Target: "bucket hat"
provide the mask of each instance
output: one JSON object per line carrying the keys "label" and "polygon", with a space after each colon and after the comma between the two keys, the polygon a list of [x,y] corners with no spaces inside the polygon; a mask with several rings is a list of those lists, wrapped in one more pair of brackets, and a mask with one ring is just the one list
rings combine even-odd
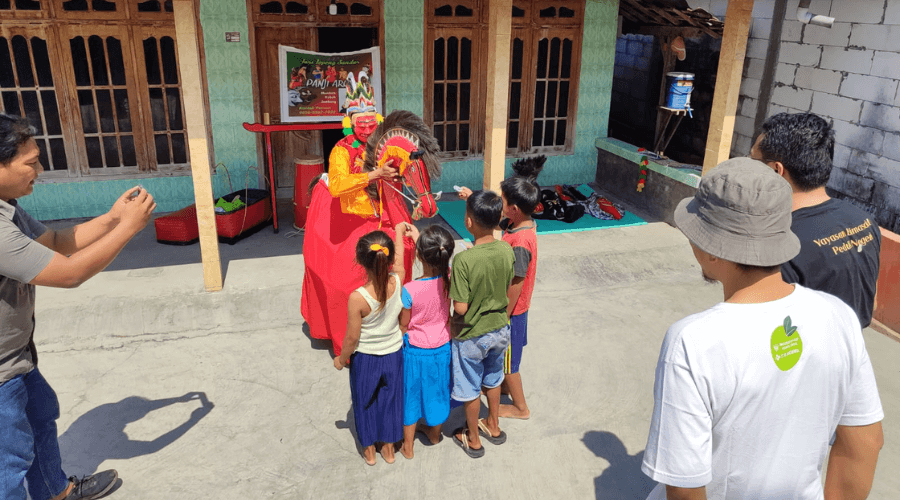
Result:
{"label": "bucket hat", "polygon": [[780,265],[794,258],[800,251],[800,241],[791,230],[792,191],[790,185],[769,167],[759,161],[744,157],[727,160],[718,165],[702,178],[695,196],[681,201],[675,210],[674,217],[676,225],[691,242],[706,253],[734,263],[764,267]]}

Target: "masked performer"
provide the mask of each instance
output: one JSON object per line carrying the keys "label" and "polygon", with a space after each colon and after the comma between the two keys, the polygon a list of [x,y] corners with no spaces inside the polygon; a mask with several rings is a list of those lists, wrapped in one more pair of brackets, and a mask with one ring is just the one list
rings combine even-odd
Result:
{"label": "masked performer", "polygon": [[[345,99],[344,138],[337,143],[329,156],[329,172],[314,182],[305,231],[303,252],[305,265],[301,304],[301,311],[313,338],[332,340],[335,356],[340,354],[347,323],[347,300],[350,293],[367,281],[364,270],[355,263],[355,246],[360,237],[373,230],[382,229],[393,237],[395,224],[411,221],[409,212],[400,194],[391,187],[400,188],[400,183],[396,181],[400,160],[387,161],[379,168],[375,148],[378,138],[399,129],[414,137],[424,155],[422,161],[431,175],[440,175],[440,163],[436,156],[438,144],[423,121],[412,113],[401,111],[391,113],[380,127],[382,117],[376,113],[373,95],[362,85],[357,85]],[[412,240],[407,238],[404,255],[407,281],[411,275],[415,252]]]}

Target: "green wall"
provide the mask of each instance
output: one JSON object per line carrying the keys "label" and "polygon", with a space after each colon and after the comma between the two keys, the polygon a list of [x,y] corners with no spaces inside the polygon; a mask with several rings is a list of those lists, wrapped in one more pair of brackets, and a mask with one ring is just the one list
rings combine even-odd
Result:
{"label": "green wall", "polygon": [[[255,135],[243,130],[241,123],[253,121],[253,100],[246,0],[201,0],[200,16],[204,39],[215,161],[224,163],[230,172],[233,188],[257,187],[258,175],[251,167],[257,163]],[[618,2],[587,0],[586,7],[574,154],[549,157],[540,179],[541,184],[592,182],[596,166],[595,139],[607,136],[607,129],[614,62]],[[96,216],[105,212],[120,194],[133,185],[142,184],[154,195],[159,205],[158,212],[175,211],[194,202],[193,185],[189,176],[132,180],[90,181],[42,184],[35,185],[34,194],[20,200],[23,207],[41,220]],[[423,115],[423,85],[424,9],[422,0],[384,0],[385,44],[386,112],[403,108]],[[444,163],[444,176],[433,183],[434,190],[451,191],[453,185],[481,186],[483,176],[483,159]],[[219,196],[229,191],[225,170],[220,167],[213,179],[214,193]],[[226,31],[241,32],[241,42],[225,42]],[[507,175],[511,174],[512,159],[507,159]]]}
{"label": "green wall", "polygon": [[[607,137],[609,113],[614,65],[618,9],[618,0],[587,0],[586,5],[574,154],[549,156],[539,181],[543,185],[563,183],[573,184],[593,181],[595,176],[597,152],[594,144],[597,137]],[[385,0],[386,110],[404,109],[423,114],[424,8],[421,0]],[[451,192],[454,185],[481,186],[483,181],[484,161],[478,160],[445,162],[441,179],[433,182],[433,190]],[[507,159],[506,166],[507,176],[512,174],[511,165],[515,159]]]}
{"label": "green wall", "polygon": [[[215,156],[216,162],[223,162],[230,173],[234,190],[241,189],[248,184],[248,166],[256,164],[256,142],[253,134],[240,127],[244,121],[253,122],[253,102],[246,5],[245,0],[201,0],[201,24],[203,29]],[[97,216],[107,211],[122,192],[140,183],[153,195],[158,204],[157,213],[175,211],[195,202],[191,176],[172,177],[100,181],[80,181],[36,184],[33,194],[19,200],[22,206],[38,219],[49,220]],[[219,168],[213,179],[214,195],[220,196],[230,191],[225,169]],[[241,43],[225,43],[225,31],[241,31]],[[249,171],[249,187],[257,187],[258,177],[255,171]]]}

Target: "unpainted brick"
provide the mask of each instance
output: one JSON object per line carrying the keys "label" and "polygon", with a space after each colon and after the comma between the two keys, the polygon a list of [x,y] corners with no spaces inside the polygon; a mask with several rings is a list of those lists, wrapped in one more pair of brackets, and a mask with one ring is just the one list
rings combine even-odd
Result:
{"label": "unpainted brick", "polygon": [[735,133],[733,137],[733,141],[732,148],[731,152],[733,156],[743,156],[748,155],[753,142],[748,136],[739,133]]}
{"label": "unpainted brick", "polygon": [[874,55],[871,75],[900,80],[900,53],[879,51],[876,51]]}
{"label": "unpainted brick", "polygon": [[[761,17],[754,15],[750,31],[750,37],[769,40],[771,33],[772,24],[771,15],[771,9],[768,12],[768,18],[764,16]],[[761,2],[757,2],[754,6],[754,12],[756,9],[757,5],[761,4]]]}
{"label": "unpainted brick", "polygon": [[756,0],[753,5],[752,16],[754,20],[754,25],[759,20],[764,19],[769,20],[773,17],[773,13],[775,4],[775,0]]}
{"label": "unpainted brick", "polygon": [[900,161],[900,132],[894,131],[895,132],[885,134],[883,145],[883,154],[884,156],[893,160]]}
{"label": "unpainted brick", "polygon": [[801,66],[798,67],[794,81],[794,85],[798,87],[834,94],[838,93],[842,79],[842,74],[838,72],[830,70],[823,70]]}
{"label": "unpainted brick", "polygon": [[749,58],[749,57],[745,59],[745,65],[743,75],[745,77],[749,77],[759,79],[761,79],[765,69],[765,61],[762,59]]}
{"label": "unpainted brick", "polygon": [[870,162],[866,176],[871,178],[876,181],[884,183],[900,189],[900,162],[882,156],[868,155],[867,158]]}
{"label": "unpainted brick", "polygon": [[884,24],[891,25],[900,25],[900,0],[888,0],[884,20]]}
{"label": "unpainted brick", "polygon": [[883,25],[873,24],[853,24],[851,31],[850,45],[874,50],[893,51],[893,52],[900,51],[900,26]]}
{"label": "unpainted brick", "polygon": [[[754,119],[744,116],[735,116],[735,125],[734,129],[735,133],[739,133],[742,135],[749,137],[754,134],[755,128]],[[749,148],[747,148],[747,152],[749,152]]]}
{"label": "unpainted brick", "polygon": [[842,144],[853,149],[878,155],[882,153],[885,133],[879,130],[852,124],[842,120],[834,119],[835,138],[837,143]]}
{"label": "unpainted brick", "polygon": [[850,122],[854,122],[858,121],[862,107],[862,101],[847,98],[820,92],[814,92],[812,102],[811,111],[822,116],[826,116]]}
{"label": "unpainted brick", "polygon": [[[830,16],[839,20],[856,23],[865,23],[876,24],[880,23],[885,11],[885,4],[884,0],[839,0],[832,3]],[[818,13],[811,9],[809,12]]]}
{"label": "unpainted brick", "polygon": [[776,67],[774,79],[776,83],[780,83],[786,85],[793,85],[794,83],[795,73],[798,67],[797,65],[784,63],[778,63]]}
{"label": "unpainted brick", "polygon": [[819,64],[822,51],[822,47],[790,42],[782,42],[779,53],[779,62],[798,64],[802,66],[815,66]]}
{"label": "unpainted brick", "polygon": [[753,119],[757,115],[758,101],[759,100],[744,96],[743,96],[739,99],[741,101],[739,105],[740,115],[746,117]]}
{"label": "unpainted brick", "polygon": [[866,176],[870,162],[867,158],[868,153],[863,152],[846,147],[836,143],[835,151],[837,152],[838,147],[849,150],[850,152],[846,169],[855,174],[862,176]]}
{"label": "unpainted brick", "polygon": [[835,150],[833,160],[833,167],[840,168],[849,169],[848,166],[850,162],[851,155],[853,151],[849,148],[840,144],[835,144]]}
{"label": "unpainted brick", "polygon": [[812,94],[812,90],[794,88],[787,86],[776,86],[772,93],[771,102],[796,109],[805,110],[809,110],[811,106]]}
{"label": "unpainted brick", "polygon": [[875,206],[870,209],[875,211],[875,222],[882,228],[896,233],[900,231],[900,218],[897,214],[885,209],[880,209]]}
{"label": "unpainted brick", "polygon": [[781,105],[774,104],[770,102],[768,109],[767,118],[779,114],[783,113],[787,113],[791,114],[797,111]]}
{"label": "unpainted brick", "polygon": [[[804,24],[796,20],[795,16],[784,21],[782,28],[782,33],[781,40],[784,42],[799,42],[801,41]],[[792,11],[796,13],[796,8]],[[789,8],[787,12],[791,12]]]}
{"label": "unpainted brick", "polygon": [[856,98],[868,101],[886,104],[892,104],[896,96],[898,88],[898,82],[897,80],[854,74],[848,74],[841,84],[840,91],[840,95],[847,97]]}
{"label": "unpainted brick", "polygon": [[805,27],[802,40],[805,44],[834,46],[845,47],[848,45],[851,31],[851,24],[847,22],[835,22],[832,28],[828,28],[820,26],[810,25]]}
{"label": "unpainted brick", "polygon": [[874,50],[854,49],[845,49],[837,47],[824,47],[819,67],[823,69],[830,69],[834,70],[867,75],[871,72]]}
{"label": "unpainted brick", "polygon": [[872,179],[866,178],[855,174],[847,170],[838,168],[833,168],[827,186],[832,189],[858,200],[864,200],[867,202],[871,199],[874,182]]}
{"label": "unpainted brick", "polygon": [[760,95],[760,86],[761,82],[759,79],[751,78],[744,78],[741,83],[740,91],[740,95],[743,95],[751,97],[756,98]]}
{"label": "unpainted brick", "polygon": [[877,104],[878,103],[864,102],[862,112],[860,118],[860,124],[871,127],[890,132],[900,131],[900,108],[892,106]]}
{"label": "unpainted brick", "polygon": [[757,59],[764,59],[766,58],[769,42],[767,39],[762,39],[752,38],[748,40],[746,52],[746,57],[749,57]]}
{"label": "unpainted brick", "polygon": [[900,211],[900,188],[879,181],[875,181],[871,201],[874,206],[881,210],[888,212],[889,215],[896,216]]}

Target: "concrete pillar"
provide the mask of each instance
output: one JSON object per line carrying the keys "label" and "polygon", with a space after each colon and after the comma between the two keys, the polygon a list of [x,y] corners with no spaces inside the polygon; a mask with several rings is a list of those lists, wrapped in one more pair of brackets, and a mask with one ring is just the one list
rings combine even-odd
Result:
{"label": "concrete pillar", "polygon": [[711,116],[703,168],[703,174],[713,167],[729,158],[733,135],[745,55],[754,0],[729,0],[726,15]]}
{"label": "concrete pillar", "polygon": [[174,0],[173,5],[184,110],[189,145],[190,159],[198,221],[205,289],[210,292],[220,291],[223,286],[223,279],[216,226],[207,138],[209,137],[205,116],[200,58],[198,23],[193,0]]}
{"label": "concrete pillar", "polygon": [[488,67],[487,88],[484,165],[484,177],[483,188],[492,190],[499,193],[501,183],[505,174],[506,139],[507,131],[511,31],[512,0],[487,0],[489,31],[487,53],[487,60],[491,62]]}

